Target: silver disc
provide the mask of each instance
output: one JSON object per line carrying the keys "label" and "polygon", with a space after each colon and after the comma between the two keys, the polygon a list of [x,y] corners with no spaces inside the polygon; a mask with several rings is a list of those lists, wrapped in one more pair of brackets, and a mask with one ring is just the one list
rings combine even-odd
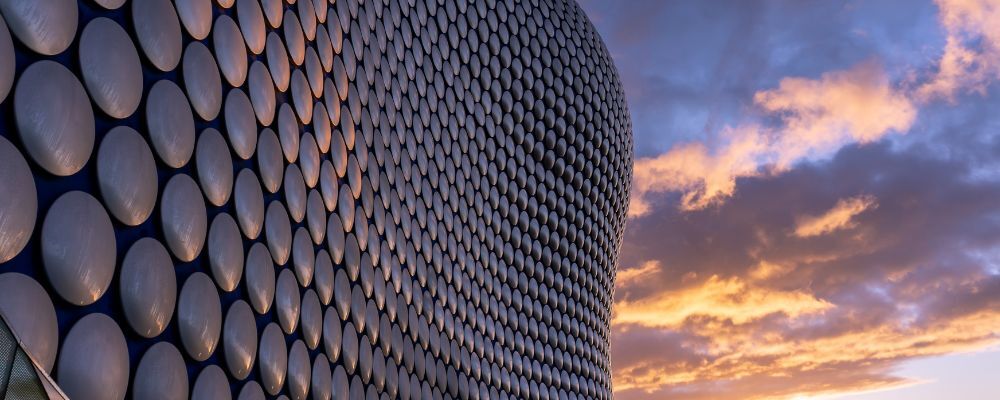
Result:
{"label": "silver disc", "polygon": [[264,126],[270,126],[274,119],[276,111],[276,99],[274,83],[267,67],[261,61],[254,61],[249,70],[248,81],[248,86],[249,94],[258,122]]}
{"label": "silver disc", "polygon": [[158,342],[145,351],[137,367],[132,385],[133,399],[144,399],[187,400],[189,387],[186,366],[182,355],[170,342]]}
{"label": "silver disc", "polygon": [[79,47],[79,58],[84,81],[93,100],[105,113],[114,118],[123,119],[132,115],[138,107],[142,96],[143,78],[138,52],[125,30],[116,22],[108,18],[101,17],[91,20],[84,29],[81,35]]}
{"label": "silver disc", "polygon": [[0,135],[0,187],[6,188],[4,196],[0,196],[0,263],[6,262],[18,255],[28,243],[34,229],[38,207],[36,189],[30,167],[16,147],[5,138]]}
{"label": "silver disc", "polygon": [[165,164],[173,168],[180,168],[187,164],[194,152],[195,146],[195,130],[193,114],[187,98],[178,86],[170,80],[160,80],[153,85],[148,95],[146,103],[146,118],[151,142],[159,157]]}
{"label": "silver disc", "polygon": [[302,327],[303,338],[310,349],[315,349],[319,346],[320,340],[322,334],[323,322],[322,306],[321,306],[316,292],[308,288],[303,296],[301,310],[300,323]]}
{"label": "silver disc", "polygon": [[49,280],[61,297],[73,304],[82,306],[92,304],[102,296],[109,286],[114,275],[116,259],[116,247],[115,234],[109,217],[98,201],[89,194],[78,191],[71,191],[58,198],[49,209],[42,226],[41,241],[43,263]]}
{"label": "silver disc", "polygon": [[175,0],[174,2],[177,10],[177,14],[188,32],[195,40],[204,40],[209,34],[212,27],[212,7],[211,0]]}
{"label": "silver disc", "polygon": [[208,251],[212,274],[217,284],[222,291],[229,292],[235,290],[242,276],[244,263],[243,243],[237,223],[228,213],[221,212],[214,218],[209,231],[208,240]]}
{"label": "silver disc", "polygon": [[312,382],[311,387],[313,400],[330,400],[332,395],[332,374],[329,362],[326,357],[321,354],[315,358],[312,368]]}
{"label": "silver disc", "polygon": [[222,314],[220,301],[218,293],[211,279],[205,274],[201,272],[194,272],[185,282],[180,294],[177,309],[177,317],[181,340],[188,354],[196,361],[204,361],[215,351],[221,331],[222,323]]}
{"label": "silver disc", "polygon": [[263,226],[265,210],[262,190],[258,179],[254,172],[248,168],[244,168],[237,176],[234,193],[237,218],[244,236],[251,240],[255,239],[259,236]]}
{"label": "silver disc", "polygon": [[209,202],[216,206],[224,206],[228,201],[233,189],[233,164],[227,143],[221,134],[215,128],[206,128],[198,138],[196,153],[196,167],[201,188]]}
{"label": "silver disc", "polygon": [[212,364],[205,367],[199,374],[192,389],[191,396],[191,400],[231,400],[231,393],[228,379],[222,369],[217,365]]}
{"label": "silver disc", "polygon": [[64,393],[73,399],[124,399],[129,381],[129,354],[125,339],[119,326],[107,314],[93,313],[85,316],[75,323],[64,339],[57,366],[57,383]]}
{"label": "silver disc", "polygon": [[253,54],[261,54],[265,46],[265,28],[264,15],[260,6],[257,0],[236,0],[237,11],[237,15],[242,33],[248,47]]}
{"label": "silver disc", "polygon": [[182,48],[182,41],[180,21],[170,0],[133,0],[131,5],[135,31],[139,44],[147,58],[156,68],[162,71],[171,71],[175,69],[181,60]]}
{"label": "silver disc", "polygon": [[237,300],[228,310],[224,324],[223,339],[223,347],[226,363],[232,375],[239,380],[245,379],[249,374],[256,358],[257,346],[257,330],[253,313],[249,305],[244,300]]}
{"label": "silver disc", "polygon": [[289,351],[288,360],[287,375],[289,392],[292,398],[297,399],[305,399],[308,393],[311,376],[311,364],[308,351],[302,340],[296,340],[292,345]]}
{"label": "silver disc", "polygon": [[4,101],[13,86],[15,75],[15,56],[13,44],[11,37],[3,18],[0,15],[0,102]]}
{"label": "silver disc", "polygon": [[212,34],[214,47],[219,67],[230,86],[241,87],[246,78],[248,65],[246,48],[238,26],[228,15],[223,14],[216,19]]}
{"label": "silver disc", "polygon": [[189,262],[195,259],[201,252],[205,242],[207,227],[207,213],[200,189],[193,179],[185,174],[181,173],[171,178],[165,187],[161,202],[161,221],[167,244],[175,256],[182,261]]}
{"label": "silver disc", "polygon": [[177,286],[173,263],[165,247],[154,238],[142,238],[135,242],[126,254],[122,263],[119,281],[121,299],[126,318],[132,328],[141,336],[147,338],[156,337],[165,330],[171,319],[177,302]]}
{"label": "silver disc", "polygon": [[273,301],[276,283],[274,266],[270,255],[265,245],[257,241],[250,249],[246,258],[246,276],[247,294],[251,303],[258,314],[264,314],[268,312]]}
{"label": "silver disc", "polygon": [[44,55],[56,55],[66,50],[74,40],[77,29],[78,19],[78,6],[74,0],[27,1],[20,0],[0,0],[0,11],[11,31],[20,41],[31,50]]}
{"label": "silver disc", "polygon": [[0,274],[0,306],[0,313],[12,332],[25,350],[46,372],[51,372],[55,362],[59,343],[58,328],[55,310],[51,299],[42,286],[30,277],[16,272],[9,272]]}
{"label": "silver disc", "polygon": [[119,126],[110,130],[103,139],[98,152],[97,169],[100,192],[111,214],[125,225],[136,226],[145,222],[152,213],[156,203],[158,188],[156,165],[152,152],[140,134],[129,126]]}
{"label": "silver disc", "polygon": [[281,389],[284,383],[288,361],[288,355],[284,336],[280,328],[277,324],[272,322],[265,327],[260,340],[259,355],[259,364],[261,378],[264,389],[271,395],[276,395]]}
{"label": "silver disc", "polygon": [[[14,94],[14,112],[19,134],[24,146],[31,158],[49,172],[59,176],[67,176],[75,174],[87,163],[93,150],[95,138],[95,121],[89,98],[79,80],[63,65],[47,60],[43,60],[32,64],[21,74]],[[0,4],[19,3],[15,0],[4,2]]]}
{"label": "silver disc", "polygon": [[260,172],[262,182],[267,191],[271,193],[276,193],[279,189],[282,183],[284,167],[280,144],[277,135],[269,128],[264,128],[258,138],[257,153],[258,169]]}
{"label": "silver disc", "polygon": [[246,160],[253,156],[256,149],[257,139],[257,127],[251,102],[245,93],[240,88],[234,88],[227,94],[225,106],[225,124],[229,139],[235,153],[242,159]]}
{"label": "silver disc", "polygon": [[301,306],[301,299],[299,295],[299,289],[294,276],[290,269],[283,269],[279,275],[277,282],[275,296],[275,305],[277,309],[279,323],[286,334],[292,334],[297,328]]}
{"label": "silver disc", "polygon": [[[214,57],[209,49],[200,42],[190,42],[184,52],[182,69],[185,86],[192,106],[197,114],[205,121],[212,121],[217,117],[222,107],[222,79]],[[201,0],[184,0],[188,1],[203,1]]]}
{"label": "silver disc", "polygon": [[280,201],[274,200],[268,206],[266,214],[265,233],[269,250],[274,260],[277,265],[285,265],[289,259],[292,240],[292,236],[291,227],[287,212]]}

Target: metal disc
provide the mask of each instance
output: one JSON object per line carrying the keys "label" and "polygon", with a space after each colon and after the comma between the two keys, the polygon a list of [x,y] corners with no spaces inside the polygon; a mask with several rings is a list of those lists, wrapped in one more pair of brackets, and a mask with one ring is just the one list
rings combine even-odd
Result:
{"label": "metal disc", "polygon": [[156,337],[165,330],[173,314],[177,299],[177,286],[174,267],[166,248],[154,238],[142,238],[135,242],[126,254],[122,263],[119,279],[121,299],[126,318],[132,328],[141,336],[147,338]]}
{"label": "metal disc", "polygon": [[162,80],[155,83],[150,90],[146,104],[146,116],[151,142],[159,157],[164,163],[173,168],[179,168],[185,166],[194,152],[195,144],[195,129],[193,115],[186,96],[174,82],[167,80]]}
{"label": "metal disc", "polygon": [[78,6],[74,0],[29,1],[16,0],[0,0],[0,11],[11,31],[22,43],[35,52],[45,55],[56,55],[66,50],[74,40],[77,29],[78,19]]}
{"label": "metal disc", "polygon": [[162,71],[173,71],[180,62],[182,49],[181,27],[175,9],[169,0],[133,0],[131,6],[135,32],[139,43],[149,61],[157,68]]}
{"label": "metal disc", "polygon": [[[182,70],[186,89],[192,106],[198,115],[205,121],[212,121],[217,117],[222,107],[222,79],[214,57],[209,49],[200,42],[190,42],[184,52]],[[185,1],[204,1],[202,0],[181,0]]]}
{"label": "metal disc", "polygon": [[290,80],[290,67],[285,46],[280,37],[276,32],[270,32],[267,37],[265,49],[267,64],[276,87],[281,92],[285,92],[288,88]]}
{"label": "metal disc", "polygon": [[323,201],[327,211],[332,212],[337,206],[338,202],[339,184],[335,168],[329,160],[323,160],[321,167],[319,179],[320,190],[323,196]]}
{"label": "metal disc", "polygon": [[110,219],[104,209],[97,200],[85,192],[71,191],[58,198],[49,209],[42,227],[41,242],[43,263],[49,280],[61,297],[76,305],[88,305],[98,300],[108,288],[114,275],[116,259],[116,246],[115,235]]}
{"label": "metal disc", "polygon": [[235,153],[242,159],[246,160],[253,156],[256,149],[257,139],[257,127],[251,102],[245,93],[240,88],[233,88],[228,94],[226,98],[225,109],[225,124],[229,139]]}
{"label": "metal disc", "polygon": [[282,0],[261,0],[261,4],[265,15],[269,24],[272,28],[276,28],[280,27],[282,22],[284,9],[283,8]]}
{"label": "metal disc", "polygon": [[257,238],[261,231],[264,221],[264,205],[263,194],[257,176],[248,168],[243,168],[237,177],[234,193],[237,217],[239,223],[244,236],[252,240]]}
{"label": "metal disc", "polygon": [[277,310],[278,318],[282,328],[286,334],[292,334],[297,328],[301,306],[301,301],[297,284],[293,273],[288,269],[283,269],[279,275],[276,286],[275,303]]}
{"label": "metal disc", "polygon": [[319,355],[314,360],[312,368],[312,400],[330,400],[332,395],[332,374],[329,361],[323,355]]}
{"label": "metal disc", "polygon": [[294,269],[299,282],[302,287],[307,287],[312,283],[315,259],[315,255],[310,237],[307,229],[303,227],[298,227],[295,233],[292,246],[292,256]]}
{"label": "metal disc", "polygon": [[261,54],[265,46],[265,28],[264,15],[260,6],[257,0],[236,0],[237,12],[240,27],[247,46],[253,54]]}
{"label": "metal disc", "polygon": [[100,17],[91,20],[84,29],[81,35],[79,47],[79,59],[84,82],[93,100],[105,113],[114,118],[123,119],[132,115],[138,107],[141,100],[143,87],[143,77],[138,52],[125,30],[116,22],[108,18]]}
{"label": "metal disc", "polygon": [[234,87],[241,87],[246,78],[248,66],[247,51],[240,31],[235,21],[227,15],[223,14],[216,19],[212,34],[215,52],[220,70],[228,83]]}
{"label": "metal disc", "polygon": [[307,226],[312,238],[314,244],[321,245],[325,237],[325,230],[327,222],[326,217],[326,211],[322,197],[318,191],[314,189],[309,192],[307,200],[306,214]]}
{"label": "metal disc", "polygon": [[15,54],[12,39],[2,16],[0,16],[0,102],[4,101],[13,86],[15,75]]}
{"label": "metal disc", "polygon": [[338,400],[349,399],[350,384],[343,366],[339,364],[335,369],[332,376],[332,381],[333,399]]}
{"label": "metal disc", "polygon": [[125,339],[118,325],[109,316],[99,313],[93,313],[85,316],[75,323],[64,339],[57,366],[57,383],[65,394],[74,399],[124,399],[129,381],[129,354]]}
{"label": "metal disc", "polygon": [[30,277],[16,272],[0,274],[0,303],[0,314],[24,349],[46,372],[51,372],[55,362],[59,343],[58,328],[55,310],[52,301],[42,286]]}
{"label": "metal disc", "polygon": [[310,188],[315,187],[319,179],[320,167],[320,157],[316,141],[310,133],[304,133],[300,142],[299,159],[299,163],[305,183]]}
{"label": "metal disc", "polygon": [[145,351],[135,372],[135,376],[132,385],[133,398],[140,399],[152,398],[168,400],[187,400],[189,387],[186,366],[182,355],[170,342],[158,342]]}
{"label": "metal disc", "polygon": [[312,118],[313,104],[312,99],[311,90],[303,72],[296,68],[291,72],[291,99],[300,120],[303,124],[309,124]]}
{"label": "metal disc", "polygon": [[271,193],[276,193],[279,189],[281,185],[284,173],[284,161],[281,150],[281,146],[277,136],[271,128],[264,128],[258,138],[257,151],[257,160],[262,182],[266,190]]}
{"label": "metal disc", "polygon": [[181,340],[188,354],[196,361],[204,361],[214,352],[219,340],[222,324],[222,312],[219,296],[214,284],[209,276],[201,272],[194,272],[185,282],[180,294],[177,310],[177,317]]}
{"label": "metal disc", "polygon": [[105,203],[113,216],[125,225],[134,226],[144,223],[152,213],[156,203],[158,188],[156,165],[152,152],[140,134],[129,126],[120,126],[112,129],[105,135],[98,152],[97,168],[100,191]]}
{"label": "metal disc", "polygon": [[298,399],[305,399],[308,393],[311,375],[311,365],[308,351],[302,340],[296,340],[292,345],[289,351],[287,372],[288,376],[288,387],[291,398]]}
{"label": "metal disc", "polygon": [[255,381],[248,381],[243,387],[239,393],[238,400],[266,400],[264,392],[260,385]]}
{"label": "metal disc", "polygon": [[220,212],[214,219],[209,230],[208,241],[208,251],[212,274],[217,284],[222,291],[229,292],[235,290],[242,276],[244,263],[243,242],[236,222],[228,213]]}
{"label": "metal disc", "polygon": [[229,309],[225,319],[223,335],[223,347],[226,363],[231,374],[238,380],[246,379],[255,361],[257,348],[257,330],[254,316],[250,306],[244,300],[237,300]]}
{"label": "metal disc", "polygon": [[291,58],[293,63],[297,66],[303,63],[305,55],[305,38],[298,17],[294,12],[287,13],[282,24],[285,42],[288,48],[288,53]]}
{"label": "metal disc", "polygon": [[18,255],[23,249],[31,237],[35,225],[38,207],[36,189],[30,167],[16,147],[5,138],[0,135],[0,187],[6,188],[4,196],[0,196],[0,263],[6,262]]}
{"label": "metal disc", "polygon": [[271,306],[276,288],[274,266],[270,255],[265,245],[261,243],[257,242],[251,248],[248,253],[246,260],[246,279],[248,296],[252,305],[258,314],[264,314],[268,312]]}
{"label": "metal disc", "polygon": [[284,207],[280,201],[276,200],[271,202],[268,206],[266,214],[265,233],[269,250],[274,260],[277,265],[285,265],[289,258],[292,239],[291,225]]}
{"label": "metal disc", "polygon": [[348,374],[354,374],[357,367],[359,355],[359,343],[357,334],[354,325],[350,322],[348,322],[344,328],[341,346],[342,346],[342,354],[344,366]]}
{"label": "metal disc", "polygon": [[300,170],[296,164],[289,164],[285,170],[284,185],[284,193],[287,205],[292,218],[297,223],[302,221],[304,217],[306,209],[307,196],[306,187]]}
{"label": "metal disc", "polygon": [[287,103],[283,103],[279,108],[278,117],[278,126],[277,128],[283,152],[287,161],[292,164],[298,159],[299,141],[300,136],[298,123],[294,114],[291,108]]}
{"label": "metal disc", "polygon": [[276,395],[281,389],[284,383],[288,359],[284,336],[280,328],[277,324],[272,322],[265,327],[260,340],[259,355],[259,364],[261,378],[264,388],[270,395]]}
{"label": "metal disc", "polygon": [[249,70],[248,82],[249,96],[258,120],[262,126],[270,126],[274,119],[276,111],[276,100],[274,83],[266,66],[261,61],[254,61]]}
{"label": "metal disc", "polygon": [[333,295],[334,275],[333,265],[328,252],[324,249],[320,249],[316,257],[314,280],[316,291],[321,302],[325,305],[329,305]]}
{"label": "metal disc", "polygon": [[204,368],[199,374],[193,386],[191,394],[191,400],[222,400],[231,399],[231,393],[228,379],[222,369],[217,365],[212,364]]}
{"label": "metal disc", "polygon": [[177,10],[177,14],[188,32],[195,40],[202,40],[206,38],[210,32],[212,27],[212,7],[211,0],[175,0],[174,2]]}
{"label": "metal disc", "polygon": [[316,292],[311,289],[307,289],[302,299],[301,320],[300,322],[302,327],[303,338],[310,349],[316,349],[319,345],[323,326],[323,318],[322,309]]}
{"label": "metal disc", "polygon": [[233,164],[227,144],[222,135],[215,128],[206,128],[199,137],[196,152],[196,167],[200,185],[208,201],[215,206],[222,206],[228,202],[233,189]]}
{"label": "metal disc", "polygon": [[[59,176],[68,176],[80,171],[89,159],[95,142],[95,121],[89,98],[79,80],[63,65],[47,60],[43,60],[32,64],[21,74],[14,94],[14,111],[19,134],[24,146],[31,158],[49,172]],[[18,1],[5,1],[1,4],[7,5]]]}
{"label": "metal disc", "polygon": [[337,363],[340,355],[343,332],[341,324],[342,323],[337,311],[334,307],[327,307],[324,313],[323,326],[323,341],[325,352],[331,363]]}
{"label": "metal disc", "polygon": [[207,213],[200,189],[195,181],[186,174],[180,173],[171,178],[165,187],[161,202],[161,222],[168,247],[179,260],[186,262],[192,261],[200,254],[205,242],[207,227]]}

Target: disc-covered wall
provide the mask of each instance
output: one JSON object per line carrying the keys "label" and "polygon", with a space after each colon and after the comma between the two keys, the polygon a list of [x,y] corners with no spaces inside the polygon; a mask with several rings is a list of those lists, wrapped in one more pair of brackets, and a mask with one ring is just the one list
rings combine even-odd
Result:
{"label": "disc-covered wall", "polygon": [[26,355],[72,399],[369,398],[611,398],[608,346],[611,297],[631,173],[631,127],[618,77],[606,48],[577,4],[565,0],[0,0],[0,313]]}

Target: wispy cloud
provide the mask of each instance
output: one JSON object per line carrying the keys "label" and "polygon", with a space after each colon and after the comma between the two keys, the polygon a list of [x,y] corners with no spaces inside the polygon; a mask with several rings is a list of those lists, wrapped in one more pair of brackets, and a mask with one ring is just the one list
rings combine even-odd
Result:
{"label": "wispy cloud", "polygon": [[699,209],[720,201],[733,194],[738,178],[785,171],[801,160],[826,157],[847,144],[872,142],[892,132],[907,132],[916,117],[916,109],[908,98],[891,85],[885,73],[877,63],[867,61],[848,70],[823,74],[819,79],[783,78],[778,88],[755,93],[754,103],[764,115],[778,119],[776,126],[753,123],[723,129],[719,146],[711,146],[702,142],[683,143],[658,156],[636,160],[633,172],[633,196],[630,209],[631,216],[641,216],[649,212],[647,194],[657,192],[683,191],[682,209]]}
{"label": "wispy cloud", "polygon": [[848,228],[855,226],[854,217],[863,212],[877,206],[876,199],[872,196],[863,195],[839,200],[833,208],[822,214],[814,216],[808,216],[800,217],[795,230],[795,235],[801,237],[809,237],[821,235],[841,229]]}

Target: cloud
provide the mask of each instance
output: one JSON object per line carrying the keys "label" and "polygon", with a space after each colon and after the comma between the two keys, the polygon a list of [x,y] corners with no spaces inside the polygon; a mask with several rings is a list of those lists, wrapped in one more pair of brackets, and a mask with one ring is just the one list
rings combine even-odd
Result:
{"label": "cloud", "polygon": [[802,315],[820,313],[832,307],[831,304],[800,291],[783,291],[754,286],[739,277],[722,278],[717,275],[712,275],[698,285],[691,285],[676,291],[663,291],[654,296],[647,297],[634,301],[624,300],[616,303],[613,324],[635,324],[647,327],[678,328],[684,325],[690,318],[709,318],[737,325],[745,324],[778,313],[793,319]]}
{"label": "cloud", "polygon": [[[629,220],[622,257],[626,282],[617,286],[611,338],[615,397],[623,399],[792,399],[796,397],[881,389],[917,384],[894,374],[901,363],[918,358],[984,348],[1000,341],[1000,256],[1000,181],[970,177],[975,168],[967,159],[945,159],[929,145],[896,149],[884,141],[868,145],[850,144],[826,160],[801,163],[782,174],[763,174],[739,180],[739,195],[708,209],[682,210],[668,202],[651,203],[648,216]],[[950,147],[978,145],[949,142]],[[993,150],[993,157],[1000,158],[1000,147]]]}
{"label": "cloud", "polygon": [[869,209],[877,206],[876,199],[872,196],[863,195],[839,200],[833,208],[822,214],[817,216],[806,216],[800,218],[794,232],[796,236],[803,237],[809,237],[821,235],[841,229],[850,228],[855,226],[854,217]]}
{"label": "cloud", "polygon": [[681,209],[691,210],[703,208],[733,194],[738,178],[785,171],[801,160],[823,159],[847,144],[872,142],[890,133],[907,131],[915,119],[916,109],[908,98],[891,85],[883,70],[876,63],[866,62],[847,70],[823,74],[819,79],[784,78],[776,89],[755,93],[754,103],[765,115],[777,119],[777,126],[770,127],[760,124],[747,124],[723,129],[719,145],[711,147],[701,142],[683,143],[658,156],[636,160],[633,172],[633,194],[629,212],[632,217],[648,214],[650,207],[646,195],[655,192],[682,192]]}
{"label": "cloud", "polygon": [[993,0],[936,0],[940,14],[940,22],[946,34],[944,50],[937,64],[937,71],[928,79],[919,85],[915,91],[918,98],[926,101],[942,98],[954,101],[955,94],[972,92],[984,94],[987,86],[1000,77],[1000,2]]}

